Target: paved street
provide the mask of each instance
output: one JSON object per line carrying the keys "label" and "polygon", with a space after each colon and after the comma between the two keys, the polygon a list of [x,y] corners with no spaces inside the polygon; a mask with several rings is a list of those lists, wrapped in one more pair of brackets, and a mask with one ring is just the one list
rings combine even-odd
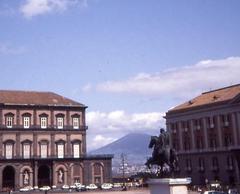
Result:
{"label": "paved street", "polygon": [[[47,194],[52,194],[50,193],[59,194],[70,194],[68,193],[75,194],[81,194],[79,193],[86,194],[97,194],[101,193],[112,194],[150,194],[150,192],[148,188],[141,188],[137,189],[131,189],[126,191],[114,190],[100,190],[92,191],[76,192],[62,191],[56,192],[48,191]],[[33,194],[31,193],[38,194],[46,194],[45,192],[35,191],[33,192],[11,192],[11,194],[20,194],[18,193],[25,194]],[[189,194],[199,194],[198,192],[194,192],[190,191]],[[9,194],[6,192],[1,192],[1,194]]]}

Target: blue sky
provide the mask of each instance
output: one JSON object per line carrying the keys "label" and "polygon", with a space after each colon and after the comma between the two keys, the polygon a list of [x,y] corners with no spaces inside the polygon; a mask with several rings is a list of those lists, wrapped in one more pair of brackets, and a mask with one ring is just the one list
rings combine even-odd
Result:
{"label": "blue sky", "polygon": [[110,142],[130,132],[146,132],[150,134],[155,134],[160,126],[164,126],[163,114],[170,108],[179,104],[205,91],[234,84],[240,83],[240,21],[240,1],[234,0],[103,0],[0,0],[0,89],[52,91],[81,102],[89,106],[87,116],[89,128],[88,135],[89,149],[93,149]]}

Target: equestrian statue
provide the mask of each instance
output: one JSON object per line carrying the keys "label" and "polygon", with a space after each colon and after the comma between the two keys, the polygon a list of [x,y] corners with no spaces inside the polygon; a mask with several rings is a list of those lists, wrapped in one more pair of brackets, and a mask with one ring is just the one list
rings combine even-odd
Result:
{"label": "equestrian statue", "polygon": [[154,165],[156,165],[158,166],[158,170],[157,175],[158,173],[161,177],[166,176],[171,176],[178,164],[178,161],[176,153],[174,149],[170,147],[169,133],[167,132],[162,128],[160,130],[160,134],[157,138],[157,136],[151,136],[151,139],[149,144],[149,148],[153,148],[152,157],[149,158],[145,164],[149,169]]}

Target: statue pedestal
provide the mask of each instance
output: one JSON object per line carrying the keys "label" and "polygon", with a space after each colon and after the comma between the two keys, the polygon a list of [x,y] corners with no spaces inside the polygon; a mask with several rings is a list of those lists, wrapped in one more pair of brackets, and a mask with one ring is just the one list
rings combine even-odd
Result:
{"label": "statue pedestal", "polygon": [[148,183],[150,191],[150,194],[188,194],[187,185],[191,183],[191,178],[158,178],[153,179],[149,179],[147,183]]}

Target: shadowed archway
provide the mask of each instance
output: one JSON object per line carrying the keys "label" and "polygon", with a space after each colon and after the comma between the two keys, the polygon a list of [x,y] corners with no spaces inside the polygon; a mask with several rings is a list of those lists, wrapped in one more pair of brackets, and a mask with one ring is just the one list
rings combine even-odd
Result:
{"label": "shadowed archway", "polygon": [[3,171],[2,176],[2,184],[3,190],[7,190],[14,189],[15,187],[15,169],[11,166],[6,166]]}
{"label": "shadowed archway", "polygon": [[38,172],[38,185],[39,187],[46,186],[51,186],[50,177],[50,170],[48,166],[47,165],[43,165],[39,167]]}

